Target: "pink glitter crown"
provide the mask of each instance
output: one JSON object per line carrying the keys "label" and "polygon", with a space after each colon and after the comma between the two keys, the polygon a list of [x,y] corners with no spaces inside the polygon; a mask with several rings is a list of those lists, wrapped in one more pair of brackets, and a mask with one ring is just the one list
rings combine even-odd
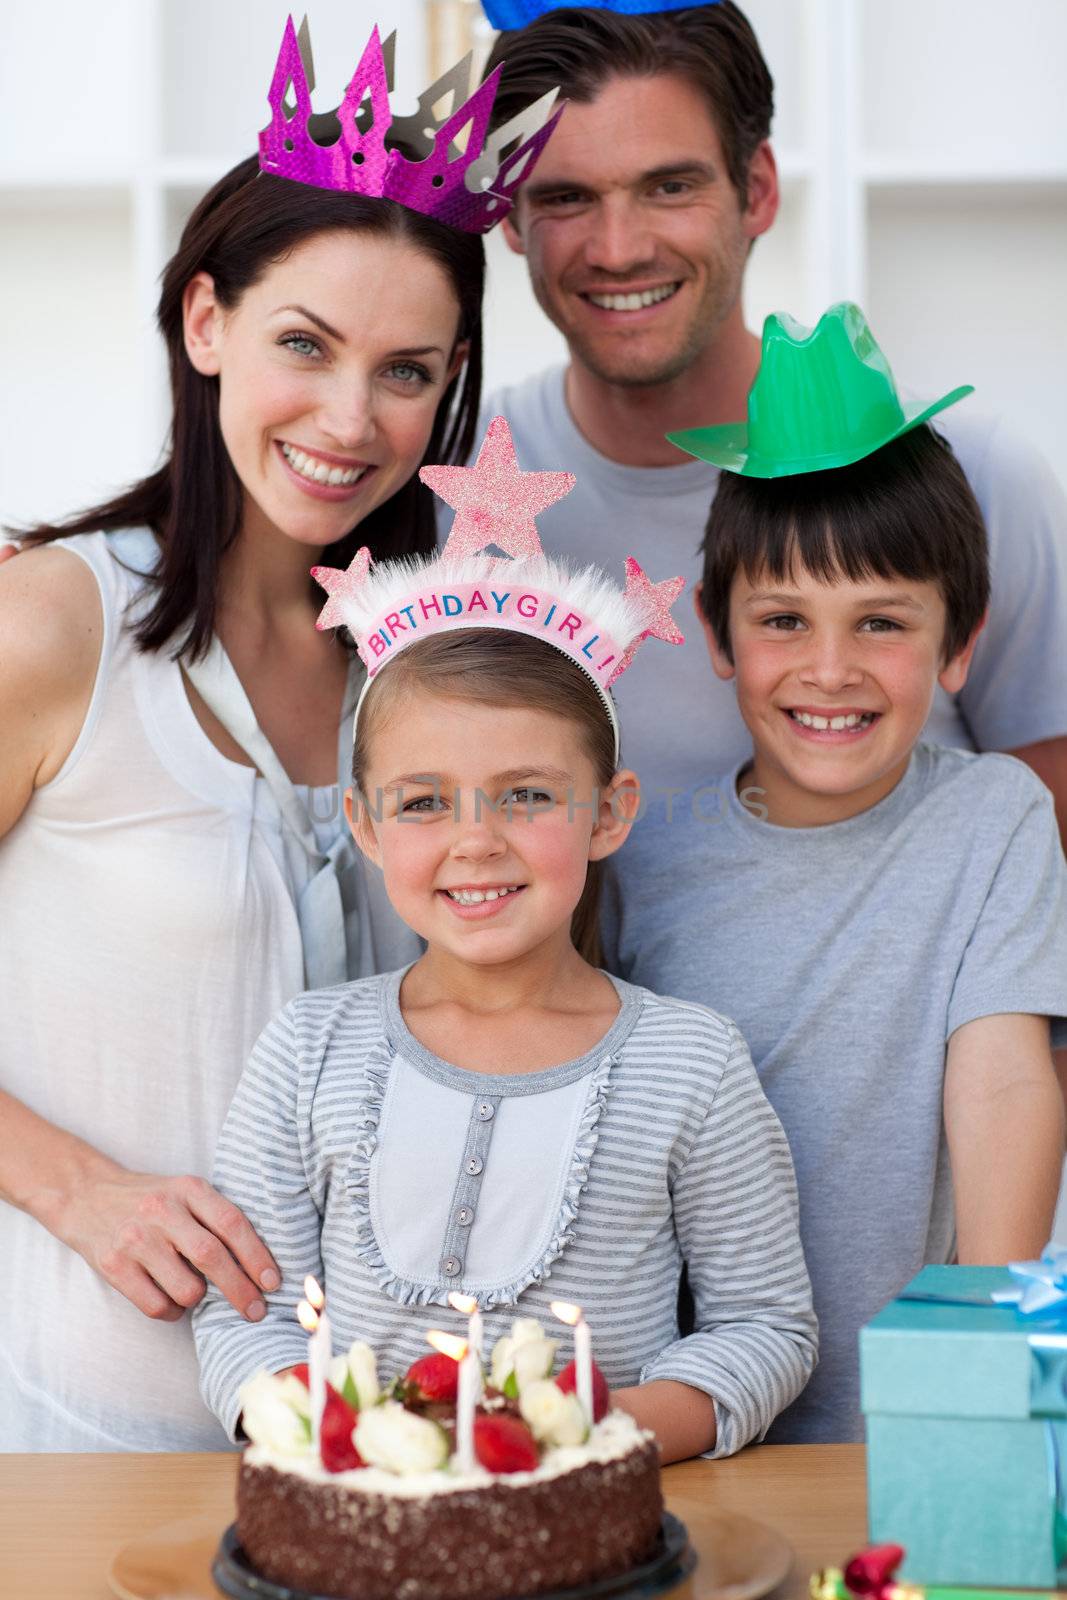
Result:
{"label": "pink glitter crown", "polygon": [[[395,34],[383,46],[376,26],[341,102],[334,112],[315,114],[311,106],[314,72],[306,17],[298,35],[289,16],[269,93],[272,121],[259,135],[261,171],[319,187],[390,199],[467,232],[487,232],[509,212],[518,186],[529,174],[563,110],[562,104],[551,112],[555,91],[541,98],[486,139],[501,68],[497,68],[469,98],[472,58],[469,54],[420,95],[416,114],[394,119],[389,104]],[[440,118],[433,109],[446,96],[452,109]],[[420,154],[418,159],[407,159],[396,146],[401,142]]]}

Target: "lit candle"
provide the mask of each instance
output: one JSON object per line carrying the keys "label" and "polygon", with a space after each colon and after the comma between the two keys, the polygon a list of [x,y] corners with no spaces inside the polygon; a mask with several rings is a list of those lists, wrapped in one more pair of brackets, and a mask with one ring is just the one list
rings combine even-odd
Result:
{"label": "lit candle", "polygon": [[551,1312],[560,1320],[574,1329],[574,1339],[577,1397],[592,1429],[594,1422],[591,1332],[580,1306],[554,1300],[550,1305]]}
{"label": "lit candle", "polygon": [[297,1315],[302,1327],[309,1333],[308,1354],[308,1368],[312,1439],[313,1448],[318,1450],[322,1418],[325,1407],[327,1375],[332,1355],[332,1341],[329,1320],[325,1311],[325,1296],[315,1278],[309,1274],[304,1282],[305,1298],[297,1306]]}
{"label": "lit candle", "polygon": [[468,1345],[475,1359],[476,1371],[476,1403],[481,1397],[483,1386],[483,1320],[476,1298],[453,1291],[448,1296],[449,1303],[452,1307],[468,1317]]}
{"label": "lit candle", "polygon": [[456,1445],[455,1458],[457,1471],[461,1473],[471,1472],[475,1464],[473,1440],[474,1417],[479,1385],[480,1363],[476,1352],[466,1341],[436,1330],[427,1332],[427,1339],[432,1347],[456,1361],[459,1365],[456,1419]]}

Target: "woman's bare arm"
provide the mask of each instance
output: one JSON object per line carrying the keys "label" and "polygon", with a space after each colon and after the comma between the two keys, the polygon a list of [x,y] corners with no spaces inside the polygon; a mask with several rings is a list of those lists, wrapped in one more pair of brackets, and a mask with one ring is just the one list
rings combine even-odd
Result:
{"label": "woman's bare arm", "polygon": [[[79,1254],[107,1281],[148,1316],[174,1321],[202,1297],[208,1277],[238,1310],[255,1320],[264,1313],[260,1290],[278,1286],[274,1261],[243,1215],[199,1176],[158,1176],[128,1171],[82,1140],[38,1115],[0,1087],[0,1200],[24,1210]],[[0,840],[17,825],[37,789],[57,776],[75,743],[90,703],[102,645],[103,621],[96,581],[88,566],[72,553],[51,547],[24,553],[0,566]]]}
{"label": "woman's bare arm", "polygon": [[95,577],[83,561],[67,551],[48,547],[24,553],[0,566],[0,839],[15,825],[36,789],[55,777],[73,747],[90,704],[103,636],[103,620]]}

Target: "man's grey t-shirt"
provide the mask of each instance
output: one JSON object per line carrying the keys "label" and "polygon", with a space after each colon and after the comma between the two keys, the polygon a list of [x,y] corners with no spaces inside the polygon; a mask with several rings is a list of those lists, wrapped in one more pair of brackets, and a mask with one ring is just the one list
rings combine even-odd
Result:
{"label": "man's grey t-shirt", "polygon": [[[1011,758],[919,745],[899,786],[877,806],[845,822],[796,830],[760,821],[739,802],[734,772],[648,810],[609,867],[604,898],[605,965],[655,992],[711,1006],[736,1021],[748,1043],[764,1090],[786,1129],[797,1171],[802,1236],[820,1325],[820,1362],[810,1385],[768,1434],[779,1442],[840,1440],[860,1437],[857,1330],[926,1263],[951,1260],[954,1246],[953,1196],[941,1113],[946,1041],[965,1022],[1004,1011],[1067,1016],[1067,873],[1048,791],[1025,765]],[[1055,1023],[1056,1042],[1067,1043],[1067,1026]]]}
{"label": "man's grey t-shirt", "polygon": [[[634,555],[653,581],[684,574],[688,585],[673,609],[687,642],[674,647],[650,640],[614,688],[622,725],[622,760],[654,789],[696,783],[710,770],[723,771],[751,751],[749,736],[737,711],[733,684],[715,678],[693,607],[692,588],[701,575],[700,545],[719,473],[702,461],[661,468],[634,468],[608,461],[585,440],[572,420],[564,398],[563,369],[554,369],[492,395],[483,408],[481,437],[490,417],[502,413],[511,426],[519,465],[524,470],[571,470],[578,479],[573,491],[537,518],[546,552],[600,565],[623,582],[625,556]],[[931,741],[967,748],[1006,750],[1067,734],[1067,498],[1042,457],[997,420],[973,413],[966,402],[937,416],[936,426],[951,442],[985,516],[990,540],[993,598],[989,621],[977,648],[967,685],[953,702],[939,689],[926,735]],[[443,511],[442,528],[450,526],[451,512]]]}

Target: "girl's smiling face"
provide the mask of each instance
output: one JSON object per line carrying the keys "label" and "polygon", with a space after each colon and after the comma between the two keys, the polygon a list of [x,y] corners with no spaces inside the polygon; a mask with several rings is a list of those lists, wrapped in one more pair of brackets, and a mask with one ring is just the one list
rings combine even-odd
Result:
{"label": "girl's smiling face", "polygon": [[186,349],[196,370],[219,379],[219,420],[224,443],[245,492],[245,525],[255,514],[292,539],[316,548],[340,539],[413,476],[423,458],[439,404],[466,351],[456,345],[460,308],[444,268],[407,240],[334,229],[308,238],[271,266],[229,311],[217,302],[211,277],[199,272],[187,287],[185,301]]}
{"label": "girl's smiling face", "polygon": [[366,801],[350,819],[360,848],[383,870],[389,898],[402,919],[436,950],[475,965],[495,965],[570,944],[570,919],[583,891],[589,862],[611,854],[625,840],[637,802],[637,781],[631,772],[617,772],[608,788],[598,792],[593,764],[582,746],[580,727],[564,716],[527,708],[487,705],[433,695],[404,693],[373,719],[369,766],[364,778]]}

